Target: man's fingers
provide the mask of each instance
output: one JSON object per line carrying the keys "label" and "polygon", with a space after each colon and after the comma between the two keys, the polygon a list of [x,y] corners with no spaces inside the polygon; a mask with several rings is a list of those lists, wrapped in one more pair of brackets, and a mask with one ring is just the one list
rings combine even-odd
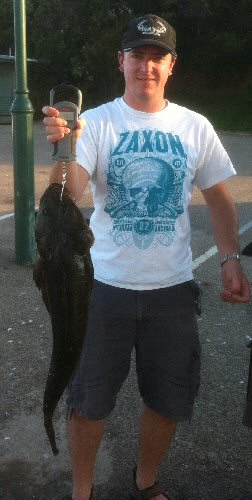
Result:
{"label": "man's fingers", "polygon": [[231,289],[229,289],[225,288],[221,294],[221,296],[222,300],[226,302],[237,303],[248,303],[250,299],[250,287],[248,282],[245,276],[240,284],[240,286],[236,286]]}
{"label": "man's fingers", "polygon": [[86,124],[86,123],[85,119],[81,118],[79,119],[78,120],[76,126],[77,129],[81,129],[82,130]]}
{"label": "man's fingers", "polygon": [[235,294],[233,294],[229,292],[222,292],[221,294],[221,298],[224,302],[235,303],[247,303],[249,302],[249,298],[247,295],[243,296]]}
{"label": "man's fingers", "polygon": [[65,127],[67,125],[67,121],[65,119],[54,117],[46,117],[43,119],[43,123],[47,126],[61,127]]}
{"label": "man's fingers", "polygon": [[42,109],[42,111],[46,116],[57,117],[59,114],[59,110],[57,110],[57,109],[50,106],[44,106]]}
{"label": "man's fingers", "polygon": [[47,138],[48,142],[55,142],[64,138],[64,136],[70,133],[70,129],[69,128],[61,127],[46,127]]}
{"label": "man's fingers", "polygon": [[42,109],[43,113],[46,115],[42,122],[46,125],[46,130],[47,138],[48,142],[53,143],[64,138],[64,136],[70,133],[70,128],[66,127],[67,123],[66,119],[58,118],[59,112],[58,110],[50,106],[44,106]]}
{"label": "man's fingers", "polygon": [[[70,129],[67,126],[67,120],[58,117],[60,111],[50,106],[44,106],[42,109],[43,113],[46,115],[43,120],[46,127],[47,141],[53,143],[60,140],[64,138],[64,136],[70,133]],[[86,123],[84,119],[78,119],[76,126],[76,130],[74,131],[75,139],[79,138]]]}

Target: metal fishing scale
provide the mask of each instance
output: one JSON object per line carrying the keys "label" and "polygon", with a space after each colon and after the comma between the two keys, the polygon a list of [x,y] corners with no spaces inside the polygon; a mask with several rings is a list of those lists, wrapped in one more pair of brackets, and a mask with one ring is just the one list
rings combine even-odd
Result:
{"label": "metal fishing scale", "polygon": [[[54,152],[52,156],[53,160],[62,162],[62,187],[60,199],[62,202],[62,198],[66,181],[66,162],[75,161],[76,157],[75,142],[73,139],[73,132],[76,128],[79,114],[80,114],[82,102],[82,93],[77,87],[63,83],[52,88],[50,92],[50,105],[60,111],[58,117],[64,119],[67,123],[66,127],[70,129],[70,133],[64,136],[64,138],[54,143]],[[58,101],[54,98],[60,95],[74,97],[75,103],[68,100],[64,100]]]}

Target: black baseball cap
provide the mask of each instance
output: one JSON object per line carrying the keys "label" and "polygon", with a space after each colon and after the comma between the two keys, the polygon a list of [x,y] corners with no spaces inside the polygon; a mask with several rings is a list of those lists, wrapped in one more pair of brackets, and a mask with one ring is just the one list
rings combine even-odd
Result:
{"label": "black baseball cap", "polygon": [[125,52],[132,50],[134,48],[145,45],[153,45],[158,46],[164,49],[175,57],[177,57],[176,50],[176,33],[173,27],[165,20],[153,14],[149,14],[144,16],[132,19],[124,28],[122,44],[122,50]]}

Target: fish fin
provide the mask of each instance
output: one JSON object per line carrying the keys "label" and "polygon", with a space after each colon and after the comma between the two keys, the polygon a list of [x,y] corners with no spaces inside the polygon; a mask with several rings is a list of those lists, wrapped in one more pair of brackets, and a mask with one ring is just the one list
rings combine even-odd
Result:
{"label": "fish fin", "polygon": [[47,284],[46,274],[45,263],[43,259],[39,258],[33,269],[33,279],[37,287],[42,293],[42,295],[43,301],[50,315],[50,310],[48,293]]}
{"label": "fish fin", "polygon": [[43,280],[45,273],[44,266],[44,262],[42,258],[39,258],[37,262],[35,264],[33,270],[33,279],[38,289],[41,290],[41,288]]}

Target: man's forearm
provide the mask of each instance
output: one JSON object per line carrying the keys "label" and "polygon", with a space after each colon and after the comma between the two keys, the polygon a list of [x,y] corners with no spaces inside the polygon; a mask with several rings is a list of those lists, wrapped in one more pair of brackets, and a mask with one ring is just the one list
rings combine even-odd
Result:
{"label": "man's forearm", "polygon": [[[81,198],[85,188],[89,180],[89,176],[85,169],[78,165],[77,162],[65,162],[66,174],[66,182],[65,186],[69,191],[73,198],[77,201]],[[63,162],[56,162],[53,167],[50,177],[50,183],[57,183],[62,184],[63,176]]]}
{"label": "man's forearm", "polygon": [[223,183],[221,183],[213,187],[203,191],[203,194],[209,209],[211,222],[214,236],[219,253],[221,256],[235,252],[239,252],[240,250],[238,238],[238,220],[236,208],[230,195]]}
{"label": "man's forearm", "polygon": [[213,232],[215,240],[218,250],[220,256],[221,256],[235,252],[239,253],[240,249],[238,237],[238,220],[236,210],[235,211],[231,205],[228,207],[223,202],[223,206],[218,211],[218,208],[212,208],[210,211],[210,215]]}

